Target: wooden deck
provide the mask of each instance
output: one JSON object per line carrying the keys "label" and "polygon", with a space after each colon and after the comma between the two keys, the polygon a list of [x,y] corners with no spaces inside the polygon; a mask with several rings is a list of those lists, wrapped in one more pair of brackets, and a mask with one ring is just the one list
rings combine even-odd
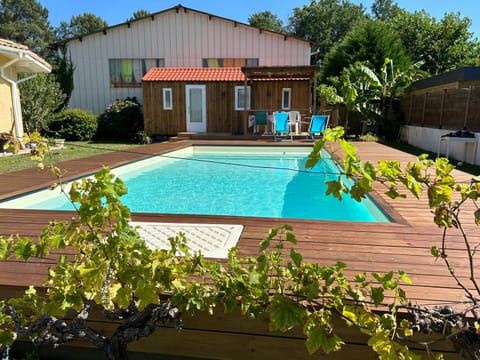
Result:
{"label": "wooden deck", "polygon": [[[271,227],[286,223],[292,225],[299,241],[297,248],[304,256],[306,260],[328,265],[340,260],[347,264],[349,275],[361,272],[387,272],[391,270],[404,270],[410,277],[414,284],[402,286],[413,303],[433,305],[460,302],[464,300],[464,295],[448,274],[444,264],[429,255],[432,244],[440,247],[442,230],[433,224],[432,217],[425,200],[418,201],[412,197],[392,201],[382,193],[383,189],[378,188],[374,196],[395,221],[391,223],[361,223],[240,217],[142,214],[132,214],[135,221],[144,221],[242,224],[244,229],[238,244],[238,255],[256,255],[260,241]],[[194,144],[265,145],[286,145],[286,142],[276,143],[260,141],[197,141],[193,140],[140,146],[128,152],[116,152],[86,159],[64,162],[60,166],[67,170],[67,177],[74,178],[88,174],[100,169],[102,165],[114,166],[144,157]],[[6,235],[18,233],[35,237],[49,220],[67,219],[73,215],[69,212],[0,209],[0,234]],[[5,294],[30,284],[39,285],[45,278],[48,268],[56,261],[53,256],[45,260],[28,262],[18,261],[0,262],[0,282]],[[46,187],[54,180],[52,175],[32,169],[0,175],[0,200],[39,188]],[[357,146],[363,160],[374,162],[383,159],[395,159],[404,163],[415,160],[413,156],[373,142],[358,142]],[[469,277],[466,260],[463,253],[464,246],[462,238],[452,231],[449,237],[449,258],[462,280]],[[480,240],[472,224],[467,224],[473,238]],[[456,171],[457,179],[468,180],[470,175]],[[306,145],[306,142],[295,142],[288,145]]]}

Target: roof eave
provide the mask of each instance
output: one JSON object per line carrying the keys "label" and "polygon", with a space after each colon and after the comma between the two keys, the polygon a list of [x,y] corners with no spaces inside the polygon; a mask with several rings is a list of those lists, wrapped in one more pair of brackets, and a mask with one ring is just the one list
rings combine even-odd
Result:
{"label": "roof eave", "polygon": [[149,15],[128,21],[114,25],[106,27],[102,29],[89,33],[81,35],[60,41],[54,44],[56,45],[63,44],[76,40],[83,41],[84,38],[88,36],[103,32],[103,34],[107,34],[109,30],[126,25],[130,27],[130,24],[138,21],[142,21],[148,18],[154,20],[155,16],[163,14],[173,10],[178,11],[183,8],[185,12],[189,11],[208,16],[208,17],[220,19],[226,21],[232,22],[235,26],[239,25],[255,29],[261,32],[266,32],[280,36],[284,37],[285,41],[289,38],[308,43],[310,47],[314,44],[312,41],[291,35],[276,32],[269,30],[263,29],[247,24],[231,19],[226,18],[212,14],[186,7],[180,4],[173,7],[160,11],[153,13]]}
{"label": "roof eave", "polygon": [[27,73],[51,73],[51,65],[44,61],[45,62],[39,61],[40,57],[29,50],[18,49],[13,47],[5,46],[0,45],[0,54],[4,54],[6,56],[11,59],[18,58],[20,59],[12,65],[17,69],[18,72]]}

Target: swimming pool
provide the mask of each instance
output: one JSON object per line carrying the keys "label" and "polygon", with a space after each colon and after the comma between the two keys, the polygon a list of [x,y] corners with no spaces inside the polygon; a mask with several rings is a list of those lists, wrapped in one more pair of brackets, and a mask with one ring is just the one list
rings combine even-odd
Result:
{"label": "swimming pool", "polygon": [[[341,201],[325,194],[326,188],[325,181],[338,178],[338,171],[328,153],[314,169],[306,170],[304,166],[312,147],[242,146],[204,146],[196,145],[184,149],[153,157],[113,169],[114,173],[126,183],[129,193],[121,199],[133,212],[153,213],[217,215],[326,220],[378,222],[390,222],[389,218],[369,197],[360,203],[346,197]],[[0,203],[0,208],[17,208],[63,210],[73,210],[72,206],[59,191],[44,190]]]}

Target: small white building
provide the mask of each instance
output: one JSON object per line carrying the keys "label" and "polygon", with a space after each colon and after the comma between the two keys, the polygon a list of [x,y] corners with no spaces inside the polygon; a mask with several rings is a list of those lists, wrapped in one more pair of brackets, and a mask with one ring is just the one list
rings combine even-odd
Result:
{"label": "small white building", "polygon": [[141,18],[103,29],[103,30],[71,39],[66,42],[67,52],[75,68],[74,75],[74,88],[68,107],[89,110],[95,113],[101,113],[112,100],[135,96],[142,104],[142,77],[151,67],[200,67],[285,66],[301,66],[310,65],[311,43],[305,40],[256,28],[239,22],[188,8],[179,5],[172,8]]}

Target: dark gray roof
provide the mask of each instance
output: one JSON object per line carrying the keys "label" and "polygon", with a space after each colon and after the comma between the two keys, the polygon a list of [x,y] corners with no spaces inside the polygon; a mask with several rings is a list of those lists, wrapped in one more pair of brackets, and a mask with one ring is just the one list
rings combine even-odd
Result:
{"label": "dark gray roof", "polygon": [[463,81],[480,80],[480,66],[468,66],[470,67],[465,67],[441,74],[420,80],[412,84],[410,90],[416,90],[434,87],[439,86],[446,84]]}

